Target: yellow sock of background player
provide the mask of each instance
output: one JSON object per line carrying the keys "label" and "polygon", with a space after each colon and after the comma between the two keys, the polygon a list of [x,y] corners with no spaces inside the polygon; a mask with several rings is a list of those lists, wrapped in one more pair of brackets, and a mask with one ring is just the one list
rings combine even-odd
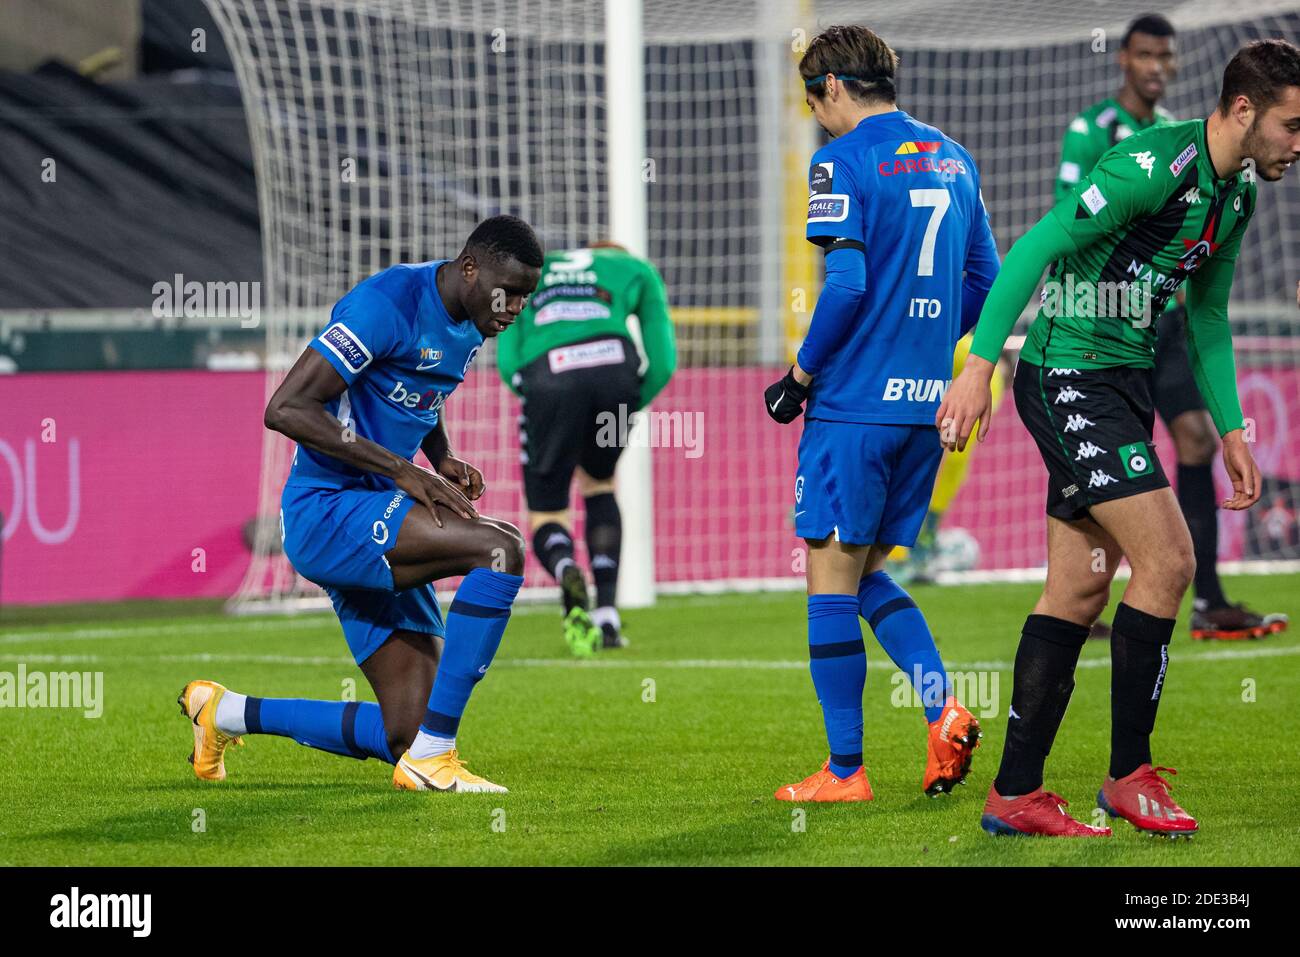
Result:
{"label": "yellow sock of background player", "polygon": [[[888,557],[893,561],[910,561],[912,577],[925,573],[923,566],[930,559],[939,522],[964,482],[977,442],[969,442],[963,452],[945,452],[939,468],[926,519],[916,546],[911,550],[901,547],[894,548]],[[970,333],[957,342],[954,354],[953,380],[959,375],[969,352],[972,337]],[[996,411],[1004,393],[1004,382],[1001,374],[995,374],[991,380],[992,410]]]}

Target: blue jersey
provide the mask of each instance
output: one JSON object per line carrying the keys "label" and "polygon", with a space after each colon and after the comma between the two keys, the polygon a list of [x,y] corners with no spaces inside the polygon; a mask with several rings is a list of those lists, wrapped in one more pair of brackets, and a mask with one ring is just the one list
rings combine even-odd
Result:
{"label": "blue jersey", "polygon": [[814,376],[806,417],[836,421],[881,424],[932,425],[938,406],[951,382],[955,342],[973,324],[998,268],[997,253],[981,195],[978,170],[968,151],[936,128],[917,121],[901,110],[866,117],[853,129],[815,152],[810,169],[807,239],[828,248],[828,258],[851,254],[829,249],[861,248],[866,264],[865,292],[857,301],[856,315],[846,320],[832,347],[820,342],[826,359]]}
{"label": "blue jersey", "polygon": [[[429,432],[437,426],[444,401],[460,384],[484,340],[473,321],[456,322],[446,310],[436,290],[436,271],[443,261],[395,265],[359,283],[335,304],[328,326],[309,345],[326,358],[347,383],[349,388],[326,408],[358,436],[366,438],[407,459],[412,458]],[[390,478],[351,467],[338,459],[299,445],[287,484],[293,486],[387,489],[396,487]]]}

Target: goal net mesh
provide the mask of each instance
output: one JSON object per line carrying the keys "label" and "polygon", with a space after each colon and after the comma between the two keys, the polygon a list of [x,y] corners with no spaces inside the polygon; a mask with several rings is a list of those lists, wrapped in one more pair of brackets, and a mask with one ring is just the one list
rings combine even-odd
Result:
{"label": "goal net mesh", "polygon": [[[779,428],[762,414],[757,397],[791,357],[815,305],[820,268],[801,236],[808,157],[822,139],[804,104],[794,65],[805,42],[832,22],[864,22],[900,53],[899,106],[965,144],[980,165],[984,194],[1002,253],[1049,208],[1062,133],[1071,115],[1118,90],[1117,47],[1127,21],[1141,12],[1163,12],[1178,29],[1179,71],[1163,104],[1178,117],[1204,116],[1214,106],[1223,66],[1245,40],[1300,34],[1300,0],[1261,0],[1234,8],[1215,0],[1069,3],[1060,0],[867,2],[790,0],[644,0],[645,102],[648,251],[667,283],[679,345],[679,372],[653,407],[653,517],[657,584],[667,590],[778,586],[796,581],[802,569],[792,515],[797,427]],[[503,211],[528,219],[548,249],[580,247],[609,235],[607,116],[606,82],[605,3],[598,0],[206,0],[233,55],[254,147],[263,240],[268,397],[342,293],[389,264],[453,257],[477,221]],[[1221,512],[1221,554],[1226,558],[1299,558],[1300,446],[1288,418],[1300,413],[1295,284],[1300,277],[1300,185],[1293,174],[1279,184],[1260,183],[1260,204],[1239,260],[1232,302],[1243,404],[1256,426],[1256,455],[1269,480],[1267,500],[1247,514]],[[953,560],[982,574],[1037,568],[1044,562],[1044,472],[1008,401],[942,522],[972,544]],[[486,474],[485,512],[525,526],[518,451],[517,403],[500,382],[489,343],[446,408],[454,444]],[[282,558],[276,516],[294,445],[269,431],[264,440],[253,562],[232,606],[237,611],[296,607],[321,595]],[[527,585],[548,585],[545,572],[529,557]],[[1172,445],[1161,431],[1156,446],[1172,474]]]}

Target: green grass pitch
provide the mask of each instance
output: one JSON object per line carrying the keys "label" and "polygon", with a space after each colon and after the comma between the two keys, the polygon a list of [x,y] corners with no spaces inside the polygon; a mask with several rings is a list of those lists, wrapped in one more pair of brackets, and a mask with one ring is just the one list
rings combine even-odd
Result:
{"label": "green grass pitch", "polygon": [[[191,734],[174,701],[186,679],[206,676],[249,694],[340,699],[353,681],[360,700],[371,696],[331,617],[235,620],[190,605],[128,606],[88,621],[56,612],[9,620],[0,639],[0,669],[103,671],[105,714],[94,720],[68,710],[0,709],[0,864],[639,865],[1281,865],[1300,857],[1299,757],[1291,724],[1300,687],[1300,628],[1256,642],[1192,643],[1180,618],[1155,740],[1155,761],[1179,768],[1173,796],[1201,820],[1202,832],[1189,843],[1143,837],[1122,821],[1111,840],[1059,841],[990,838],[977,825],[1002,746],[1018,630],[1038,591],[1033,584],[915,588],[951,672],[985,672],[985,692],[998,691],[968,787],[935,801],[920,793],[926,734],[920,711],[895,703],[894,668],[863,626],[868,649],[865,754],[876,799],[869,804],[792,806],[772,800],[775,788],[812,772],[827,750],[806,663],[804,599],[796,593],[662,599],[658,607],[625,614],[632,647],[581,664],[566,657],[555,608],[524,609],[512,619],[497,663],[470,703],[459,742],[471,768],[509,786],[509,795],[439,795],[395,792],[387,765],[318,753],[281,738],[257,736],[228,756],[229,779],[219,785],[195,780],[187,763]],[[1047,784],[1089,821],[1109,752],[1108,648],[1093,642],[1084,651],[1075,694],[1048,766]],[[1233,578],[1229,593],[1261,609],[1286,611],[1300,623],[1300,575]]]}

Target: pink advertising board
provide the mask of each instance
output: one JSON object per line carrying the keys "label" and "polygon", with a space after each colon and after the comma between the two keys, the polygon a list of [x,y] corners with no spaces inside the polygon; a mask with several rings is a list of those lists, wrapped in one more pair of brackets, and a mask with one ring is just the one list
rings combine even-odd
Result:
{"label": "pink advertising board", "polygon": [[[256,514],[265,377],[260,373],[176,372],[18,374],[0,378],[0,510],[4,517],[0,573],[0,603],[25,604],[155,597],[227,597],[238,586],[249,561],[242,528]],[[767,418],[760,404],[762,390],[778,373],[768,368],[682,369],[655,404],[664,445],[653,452],[657,577],[664,582],[789,577],[797,571],[799,541],[791,531],[798,424],[781,428]],[[1045,474],[1008,395],[944,524],[968,529],[979,542],[981,568],[1032,568],[1044,562],[1042,505]],[[518,404],[489,368],[474,371],[446,407],[456,450],[483,469],[488,488],[481,510],[524,526],[517,439]],[[1267,475],[1300,483],[1300,374],[1291,369],[1243,369],[1240,382],[1244,405],[1256,424],[1258,458]],[[1240,514],[1222,513],[1221,554],[1240,557],[1246,521]],[[1158,425],[1156,446],[1171,476],[1174,468],[1170,441]],[[546,577],[529,555],[528,585],[546,584]]]}

